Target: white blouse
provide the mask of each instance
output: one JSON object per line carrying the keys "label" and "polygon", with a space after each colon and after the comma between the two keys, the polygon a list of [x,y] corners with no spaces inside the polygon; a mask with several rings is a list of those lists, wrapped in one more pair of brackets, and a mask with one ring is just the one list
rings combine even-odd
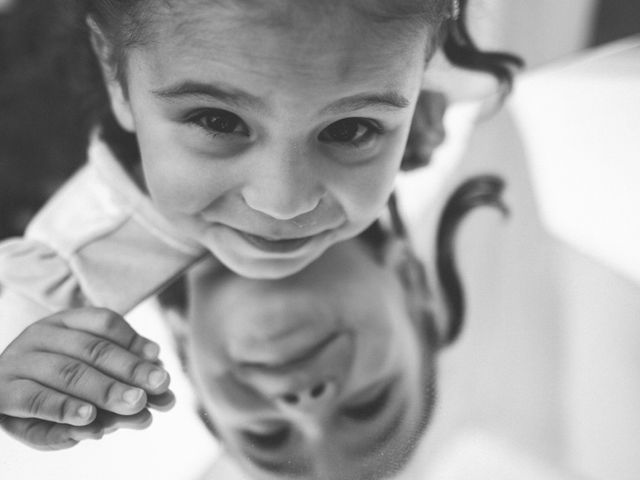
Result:
{"label": "white blouse", "polygon": [[0,243],[0,352],[29,324],[58,311],[85,306],[104,307],[123,314],[159,290],[205,254],[202,247],[178,232],[154,207],[151,201],[135,184],[104,143],[94,138],[89,149],[88,162],[47,203],[31,222],[23,238],[13,238]]}

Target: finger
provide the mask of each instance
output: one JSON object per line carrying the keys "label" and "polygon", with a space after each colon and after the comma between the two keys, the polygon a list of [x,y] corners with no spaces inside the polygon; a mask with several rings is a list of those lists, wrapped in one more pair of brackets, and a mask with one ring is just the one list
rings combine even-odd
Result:
{"label": "finger", "polygon": [[159,394],[168,390],[171,376],[154,362],[145,360],[109,340],[84,331],[68,329],[56,326],[46,326],[41,328],[40,334],[32,340],[36,349],[54,354],[59,354],[74,358],[90,365],[105,374],[127,384],[145,389],[148,393]]}
{"label": "finger", "polygon": [[100,411],[98,414],[94,423],[98,425],[106,434],[114,432],[119,429],[124,428],[134,430],[141,430],[150,426],[153,419],[152,415],[147,408],[142,410],[142,411],[134,415],[128,416],[124,416],[105,411]]}
{"label": "finger", "polygon": [[147,407],[152,408],[159,411],[164,412],[171,410],[175,406],[176,400],[175,396],[172,391],[168,391],[159,395],[147,395]]}
{"label": "finger", "polygon": [[77,426],[86,426],[95,419],[97,412],[94,406],[86,402],[62,393],[30,380],[18,379],[9,384],[7,390],[0,401],[0,410],[10,417],[29,418]]}
{"label": "finger", "polygon": [[80,427],[34,419],[26,419],[7,416],[0,418],[0,424],[5,431],[18,440],[30,446],[39,450],[59,450],[72,447],[82,440],[89,439],[100,439],[104,434],[104,430],[102,426],[97,424],[91,424]]}
{"label": "finger", "polygon": [[90,403],[99,408],[123,415],[132,415],[142,410],[146,404],[146,394],[143,389],[133,387],[107,376],[89,365],[76,359],[57,354],[36,352],[26,356],[24,364],[17,368],[16,376],[30,379],[41,384],[58,391]]}
{"label": "finger", "polygon": [[159,354],[159,345],[137,334],[133,328],[118,314],[107,309],[91,308],[69,310],[56,314],[48,318],[51,322],[71,329],[82,330],[112,341],[120,346],[141,357],[151,361],[157,359]]}

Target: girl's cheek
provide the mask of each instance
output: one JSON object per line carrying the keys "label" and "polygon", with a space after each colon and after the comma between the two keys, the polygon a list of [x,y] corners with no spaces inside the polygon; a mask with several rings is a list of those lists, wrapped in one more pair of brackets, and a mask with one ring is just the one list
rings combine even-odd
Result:
{"label": "girl's cheek", "polygon": [[393,176],[389,179],[386,171],[381,172],[373,168],[372,170],[363,175],[363,172],[351,181],[343,184],[338,192],[334,191],[334,196],[345,213],[351,224],[359,228],[363,228],[372,222],[381,215],[385,208],[386,203],[394,185]]}
{"label": "girl's cheek", "polygon": [[215,199],[217,187],[207,180],[207,175],[202,170],[194,168],[185,161],[178,162],[155,157],[153,160],[143,163],[144,172],[151,197],[154,203],[163,210],[194,214],[199,212]]}
{"label": "girl's cheek", "polygon": [[386,151],[368,165],[360,169],[350,176],[351,180],[348,185],[344,185],[343,189],[345,194],[349,198],[348,202],[351,206],[362,214],[368,217],[376,217],[380,215],[393,189],[399,169],[401,159],[401,155],[388,155],[392,152]]}
{"label": "girl's cheek", "polygon": [[225,190],[225,177],[212,159],[195,153],[167,131],[164,135],[159,135],[157,131],[149,130],[139,131],[138,136],[141,151],[143,171],[149,192],[154,204],[164,211],[173,211],[188,214],[195,214],[211,203],[220,192]]}

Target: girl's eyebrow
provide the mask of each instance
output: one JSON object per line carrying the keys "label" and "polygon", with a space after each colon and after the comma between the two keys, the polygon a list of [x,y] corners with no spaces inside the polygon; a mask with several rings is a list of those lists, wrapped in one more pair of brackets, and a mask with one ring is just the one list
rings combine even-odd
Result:
{"label": "girl's eyebrow", "polygon": [[[169,100],[174,100],[192,97],[213,99],[235,107],[262,112],[268,111],[267,104],[259,97],[237,88],[222,83],[207,83],[192,81],[184,81],[168,87],[152,90],[153,95]],[[335,115],[369,108],[386,109],[403,109],[408,107],[412,104],[407,98],[395,90],[364,93],[342,98],[321,109],[319,115]]]}
{"label": "girl's eyebrow", "polygon": [[169,100],[175,100],[188,97],[213,99],[235,107],[259,111],[263,111],[267,110],[267,106],[262,99],[240,89],[219,83],[207,83],[192,81],[185,81],[160,89],[152,90],[153,94],[158,97]]}
{"label": "girl's eyebrow", "polygon": [[322,114],[339,114],[369,108],[396,109],[403,109],[408,107],[412,104],[408,99],[396,91],[392,90],[378,93],[364,93],[351,96],[340,99],[323,108],[320,112]]}

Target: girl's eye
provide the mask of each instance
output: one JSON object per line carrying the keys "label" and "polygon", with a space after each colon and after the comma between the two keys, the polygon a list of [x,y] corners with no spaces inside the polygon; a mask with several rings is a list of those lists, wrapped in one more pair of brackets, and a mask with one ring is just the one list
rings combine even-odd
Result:
{"label": "girl's eye", "polygon": [[391,385],[385,388],[371,399],[359,404],[342,408],[342,412],[344,416],[350,419],[358,421],[365,421],[370,420],[379,415],[385,408],[389,400],[391,389]]}
{"label": "girl's eye", "polygon": [[275,430],[267,432],[243,431],[242,433],[247,442],[257,448],[264,450],[275,450],[284,446],[289,438],[291,431],[289,427],[284,426]]}
{"label": "girl's eye", "polygon": [[190,122],[203,128],[207,131],[213,134],[236,134],[248,136],[249,134],[247,127],[240,117],[228,111],[215,109],[210,109],[198,113],[189,119]]}
{"label": "girl's eye", "polygon": [[381,126],[374,121],[362,118],[348,118],[334,122],[323,130],[319,135],[319,140],[323,142],[332,143],[350,144],[356,146],[363,144],[375,137],[383,133]]}

